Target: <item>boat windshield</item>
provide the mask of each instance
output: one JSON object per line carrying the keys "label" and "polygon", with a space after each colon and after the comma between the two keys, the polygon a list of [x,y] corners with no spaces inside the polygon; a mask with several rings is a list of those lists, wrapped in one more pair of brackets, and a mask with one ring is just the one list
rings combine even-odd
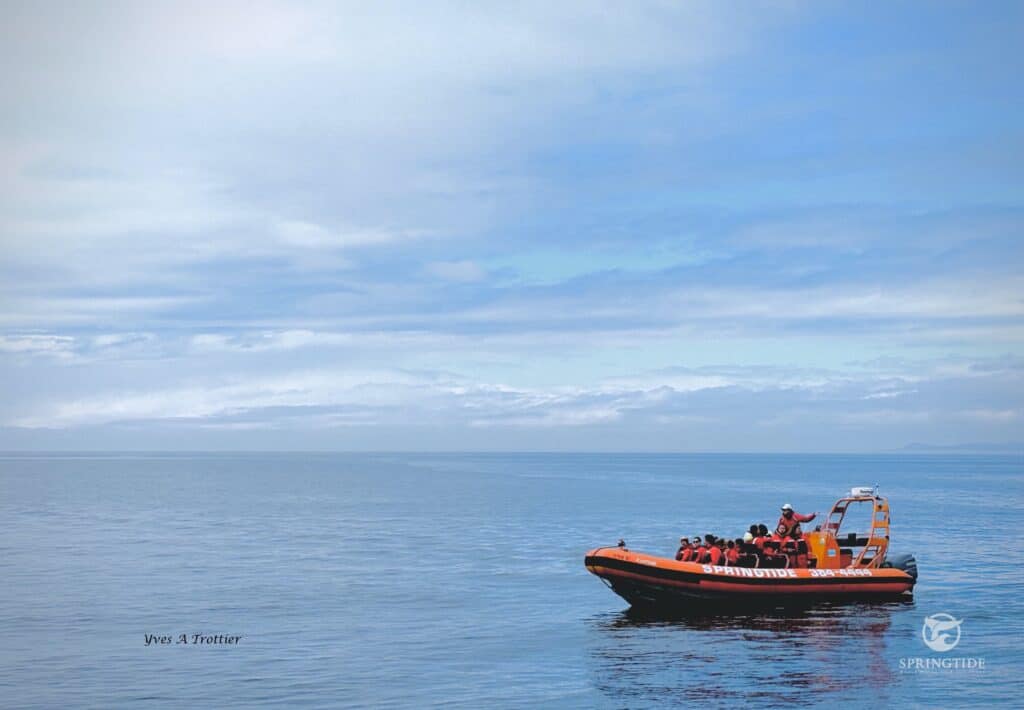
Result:
{"label": "boat windshield", "polygon": [[863,500],[848,500],[837,503],[829,517],[828,522],[831,530],[835,533],[837,538],[850,539],[855,539],[857,547],[865,545],[873,525],[874,505],[871,499]]}

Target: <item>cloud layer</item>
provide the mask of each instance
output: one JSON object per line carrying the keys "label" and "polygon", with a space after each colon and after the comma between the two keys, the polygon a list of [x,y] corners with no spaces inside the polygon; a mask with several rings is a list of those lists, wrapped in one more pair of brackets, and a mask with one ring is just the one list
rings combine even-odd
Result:
{"label": "cloud layer", "polygon": [[64,22],[38,4],[14,5],[0,35],[0,365],[0,447],[540,448],[874,450],[919,441],[941,444],[1020,440],[1024,344],[1024,195],[1021,171],[1019,44],[1011,31],[1020,8],[879,8],[871,23],[842,5],[693,3],[442,5],[270,3],[77,5],[61,9]]}

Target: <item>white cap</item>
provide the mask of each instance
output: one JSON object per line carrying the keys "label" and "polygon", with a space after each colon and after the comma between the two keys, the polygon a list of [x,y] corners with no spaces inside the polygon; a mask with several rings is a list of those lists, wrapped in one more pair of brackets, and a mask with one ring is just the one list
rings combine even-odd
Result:
{"label": "white cap", "polygon": [[793,510],[792,506],[788,503],[786,503],[782,506],[781,510]]}
{"label": "white cap", "polygon": [[752,534],[749,531],[744,534],[743,539],[744,543],[750,543],[754,539]]}

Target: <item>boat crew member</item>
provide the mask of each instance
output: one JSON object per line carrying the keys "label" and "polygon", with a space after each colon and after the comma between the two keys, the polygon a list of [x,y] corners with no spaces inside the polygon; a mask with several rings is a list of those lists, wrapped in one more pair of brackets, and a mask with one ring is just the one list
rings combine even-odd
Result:
{"label": "boat crew member", "polygon": [[800,523],[813,521],[816,516],[816,512],[809,515],[803,515],[796,513],[790,504],[786,503],[781,508],[782,514],[777,525],[776,534],[783,539],[788,538],[799,539],[802,535],[800,528]]}

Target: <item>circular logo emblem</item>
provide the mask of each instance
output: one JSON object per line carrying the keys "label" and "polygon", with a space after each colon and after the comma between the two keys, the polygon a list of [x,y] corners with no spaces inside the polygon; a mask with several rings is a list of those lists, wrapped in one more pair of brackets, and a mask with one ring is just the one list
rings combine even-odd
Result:
{"label": "circular logo emblem", "polygon": [[934,651],[941,652],[947,652],[956,647],[959,642],[961,633],[960,628],[963,620],[958,620],[946,613],[938,613],[926,617],[922,629],[922,639],[927,646]]}

